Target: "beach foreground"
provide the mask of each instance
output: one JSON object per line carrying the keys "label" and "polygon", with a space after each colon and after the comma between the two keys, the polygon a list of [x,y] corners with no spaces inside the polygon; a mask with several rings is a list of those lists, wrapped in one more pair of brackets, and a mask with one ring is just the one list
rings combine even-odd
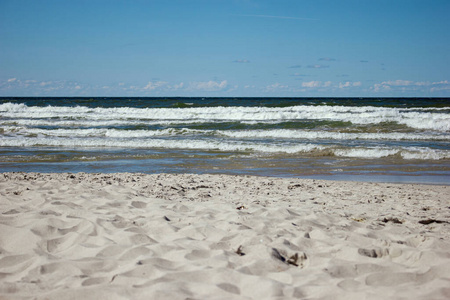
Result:
{"label": "beach foreground", "polygon": [[0,299],[304,299],[450,299],[450,186],[319,181],[315,180],[220,175],[160,174],[68,174],[4,173],[0,176]]}

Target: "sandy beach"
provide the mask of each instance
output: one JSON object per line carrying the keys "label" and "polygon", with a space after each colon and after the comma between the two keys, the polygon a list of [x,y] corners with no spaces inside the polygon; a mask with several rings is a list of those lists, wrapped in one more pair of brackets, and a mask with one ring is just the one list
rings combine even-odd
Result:
{"label": "sandy beach", "polygon": [[4,173],[0,176],[0,299],[400,299],[450,299],[450,186],[323,181],[299,179],[220,175],[160,174],[70,174]]}

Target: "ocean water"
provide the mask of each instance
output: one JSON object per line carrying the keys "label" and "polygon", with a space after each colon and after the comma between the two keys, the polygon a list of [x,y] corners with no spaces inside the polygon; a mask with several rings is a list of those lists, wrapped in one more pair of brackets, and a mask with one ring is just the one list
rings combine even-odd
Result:
{"label": "ocean water", "polygon": [[218,173],[272,176],[399,182],[414,182],[450,184],[450,98],[181,98],[0,98],[0,171],[67,172]]}

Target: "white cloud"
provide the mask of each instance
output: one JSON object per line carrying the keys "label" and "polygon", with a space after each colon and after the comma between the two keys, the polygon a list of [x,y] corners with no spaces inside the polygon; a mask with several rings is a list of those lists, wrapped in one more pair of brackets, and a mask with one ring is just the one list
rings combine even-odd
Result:
{"label": "white cloud", "polygon": [[228,84],[226,80],[224,80],[220,82],[213,81],[203,82],[194,82],[190,83],[189,88],[189,89],[193,90],[208,91],[219,91],[224,90],[227,86]]}
{"label": "white cloud", "polygon": [[339,83],[339,88],[346,88],[351,86],[351,83],[350,82],[346,82],[344,83]]}
{"label": "white cloud", "polygon": [[285,90],[289,88],[289,86],[287,85],[283,85],[277,82],[278,83],[275,83],[271,85],[266,86],[266,91],[270,91]]}
{"label": "white cloud", "polygon": [[375,84],[369,89],[375,92],[413,92],[411,91],[423,93],[430,92],[432,93],[435,92],[450,90],[450,83],[448,80],[436,82],[430,82],[416,81],[418,82],[407,80],[392,80],[388,81],[384,81],[380,83]]}
{"label": "white cloud", "polygon": [[447,90],[450,91],[450,83],[448,80],[444,80],[446,81],[434,82],[431,85],[433,86],[430,88],[430,92],[447,91]]}
{"label": "white cloud", "polygon": [[361,86],[361,82],[357,81],[359,82],[350,82],[349,81],[342,83],[341,81],[339,84],[339,88],[341,89],[345,88],[356,87]]}
{"label": "white cloud", "polygon": [[414,83],[413,81],[401,80],[397,80],[393,81],[386,81],[381,83],[384,84],[392,86],[407,86],[414,85]]}
{"label": "white cloud", "polygon": [[434,85],[438,85],[442,84],[446,85],[450,85],[450,82],[447,80],[444,81],[436,82],[431,83]]}
{"label": "white cloud", "polygon": [[310,65],[306,66],[309,68],[318,69],[330,68],[329,67],[328,65],[324,65],[316,64],[314,65]]}
{"label": "white cloud", "polygon": [[315,87],[320,87],[321,82],[319,81],[311,81],[309,82],[304,82],[302,83],[302,87],[314,88]]}
{"label": "white cloud", "polygon": [[62,80],[58,81],[46,81],[32,80],[30,79],[26,80],[22,80],[15,78],[10,78],[0,83],[0,92],[6,92],[7,94],[11,94],[19,96],[60,96],[65,95],[79,94],[86,91],[86,86],[74,82]]}
{"label": "white cloud", "polygon": [[309,81],[307,82],[303,82],[301,86],[307,90],[311,91],[314,90],[325,92],[326,91],[332,91],[338,89],[349,89],[359,87],[362,85],[360,81],[352,82],[351,81],[341,82],[336,83],[331,81]]}
{"label": "white cloud", "polygon": [[162,87],[168,84],[167,83],[167,82],[162,81],[159,81],[155,82],[148,82],[148,84],[142,89],[148,91],[152,91]]}
{"label": "white cloud", "polygon": [[46,81],[48,82],[42,82],[38,84],[43,87],[53,84],[52,83],[54,82],[50,81]]}
{"label": "white cloud", "polygon": [[386,91],[390,91],[394,89],[397,90],[402,90],[400,89],[406,90],[406,87],[414,86],[414,82],[413,81],[403,80],[392,80],[388,81],[384,81],[380,83],[376,84],[375,83],[371,89],[376,92]]}
{"label": "white cloud", "polygon": [[[121,82],[117,85],[121,90],[126,91],[132,91],[133,93],[140,92],[144,92],[148,93],[150,92],[159,93],[163,92],[174,91],[182,89],[185,83],[181,82],[177,84],[170,84],[169,82],[163,81],[150,81],[144,86],[138,86],[134,85],[126,86],[125,83]],[[111,87],[112,91],[115,89]]]}
{"label": "white cloud", "polygon": [[332,86],[332,82],[330,81],[323,82],[321,81],[311,81],[307,82],[303,82],[302,84],[302,87],[311,88],[319,88],[330,87]]}
{"label": "white cloud", "polygon": [[172,86],[170,86],[171,89],[176,90],[183,88],[184,84],[183,82],[178,83],[180,84],[176,84]]}

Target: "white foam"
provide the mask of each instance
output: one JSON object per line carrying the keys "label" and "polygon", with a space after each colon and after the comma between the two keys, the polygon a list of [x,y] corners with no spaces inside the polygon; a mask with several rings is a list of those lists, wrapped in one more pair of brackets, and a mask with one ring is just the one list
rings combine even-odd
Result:
{"label": "white foam", "polygon": [[5,134],[19,134],[24,136],[31,135],[40,135],[50,137],[50,136],[57,137],[98,137],[121,138],[145,138],[161,136],[191,135],[198,133],[203,133],[206,131],[200,130],[196,130],[184,128],[178,129],[172,128],[157,130],[123,130],[102,128],[80,129],[51,129],[51,130],[35,128],[17,127],[7,126],[9,127],[4,127]]}
{"label": "white foam", "polygon": [[106,120],[102,121],[90,120],[61,120],[53,119],[49,120],[45,119],[14,119],[12,120],[0,120],[0,126],[9,126],[13,125],[26,126],[40,126],[63,127],[101,127],[124,126],[141,126],[164,125],[169,125],[196,124],[203,123],[203,121],[195,120],[158,120],[154,121],[148,120],[143,121],[139,120]]}
{"label": "white foam", "polygon": [[296,130],[284,129],[279,129],[275,130],[253,130],[231,131],[218,131],[219,134],[230,137],[237,138],[274,138],[297,139],[309,139],[313,140],[318,139],[341,140],[435,140],[450,141],[450,135],[446,134],[430,132],[422,133],[402,133],[398,132],[390,133],[346,133],[326,131]]}
{"label": "white foam", "polygon": [[[313,155],[333,155],[345,157],[377,158],[391,156],[406,159],[450,159],[449,151],[432,149],[434,147],[441,147],[445,142],[450,141],[450,114],[444,112],[445,108],[418,108],[408,109],[377,107],[309,106],[296,106],[279,108],[265,107],[135,108],[43,107],[30,107],[23,104],[4,103],[0,105],[0,146],[23,147],[41,146],[54,147],[110,147],[131,148],[191,149],[263,153],[285,153]],[[297,121],[308,120],[328,120],[350,122],[357,124],[378,124],[384,122],[395,122],[424,132],[391,132],[387,133],[359,132],[346,133],[342,132],[290,129],[256,130],[201,130],[184,128],[178,129],[174,128],[155,130],[124,130],[110,127],[123,126],[138,126],[165,125],[219,122],[238,122],[247,124],[264,123],[275,124],[291,120]],[[373,147],[373,145],[382,145],[382,140],[397,141],[438,141],[429,144],[431,148],[420,148],[406,147],[407,142],[396,143],[396,147],[388,146]],[[366,146],[358,142],[359,147],[347,148],[338,140],[370,140]],[[40,127],[48,126],[56,129],[45,129]],[[415,144],[425,145],[421,142]]]}
{"label": "white foam", "polygon": [[222,136],[243,139],[259,139],[263,138],[284,139],[330,140],[419,140],[450,141],[450,134],[437,133],[433,132],[415,133],[403,133],[399,132],[389,133],[348,133],[321,131],[285,129],[267,130],[200,130],[185,128],[172,128],[157,130],[126,130],[102,128],[94,128],[86,129],[82,128],[76,129],[66,129],[68,128],[52,129],[28,128],[24,126],[19,127],[13,126],[4,126],[3,130],[5,134],[38,135],[61,137],[67,136],[88,137],[137,138],[144,138],[158,136],[195,135]]}
{"label": "white foam", "polygon": [[365,158],[372,159],[398,155],[404,159],[409,160],[415,159],[422,160],[433,160],[450,159],[450,151],[446,150],[441,150],[426,148],[407,147],[403,148],[391,148],[375,147],[373,148],[363,148],[341,149],[334,150],[334,154],[337,156],[359,158]]}
{"label": "white foam", "polygon": [[334,150],[334,154],[337,156],[347,157],[362,158],[378,158],[390,156],[397,154],[399,151],[395,149],[372,148],[354,148],[352,149],[342,149]]}
{"label": "white foam", "polygon": [[4,103],[0,105],[0,112],[3,118],[18,119],[43,119],[56,118],[62,120],[88,120],[92,121],[121,120],[159,120],[172,121],[176,120],[205,121],[235,121],[244,122],[269,121],[282,122],[292,120],[322,120],[352,122],[354,124],[378,124],[384,122],[393,122],[406,125],[412,128],[437,130],[446,132],[450,131],[450,115],[439,111],[448,108],[431,109],[427,108],[404,108],[372,107],[322,106],[295,106],[278,108],[268,107],[211,107],[189,108],[133,108],[129,107],[107,108],[69,107],[29,107],[23,104]]}
{"label": "white foam", "polygon": [[132,148],[152,148],[175,149],[193,149],[213,151],[250,151],[272,153],[278,152],[283,153],[305,153],[324,148],[319,145],[305,143],[301,144],[280,144],[248,143],[237,141],[203,140],[194,139],[190,140],[151,139],[130,139],[86,138],[58,138],[58,139],[43,137],[25,137],[21,139],[11,138],[7,138],[0,139],[0,146],[7,147],[32,147],[36,146],[57,147],[69,147],[73,148],[86,147]]}
{"label": "white foam", "polygon": [[203,140],[199,139],[167,139],[155,138],[145,139],[123,138],[89,138],[63,137],[59,138],[39,137],[24,137],[20,139],[9,137],[3,137],[0,141],[0,146],[7,147],[30,147],[43,146],[47,147],[92,148],[133,148],[183,149],[213,151],[247,152],[262,153],[286,153],[291,154],[314,155],[322,153],[328,155],[329,151],[337,156],[355,158],[366,158],[371,159],[392,156],[398,156],[404,159],[425,159],[429,160],[450,159],[450,151],[425,148],[405,147],[392,148],[380,147],[337,148],[333,145],[322,145],[311,143],[277,143],[269,144],[262,142],[252,142],[236,141],[230,140],[226,141],[214,139]]}
{"label": "white foam", "polygon": [[410,159],[427,160],[433,160],[450,159],[450,151],[446,150],[441,150],[425,148],[411,147],[411,148],[401,151],[400,154],[403,159],[412,160]]}

